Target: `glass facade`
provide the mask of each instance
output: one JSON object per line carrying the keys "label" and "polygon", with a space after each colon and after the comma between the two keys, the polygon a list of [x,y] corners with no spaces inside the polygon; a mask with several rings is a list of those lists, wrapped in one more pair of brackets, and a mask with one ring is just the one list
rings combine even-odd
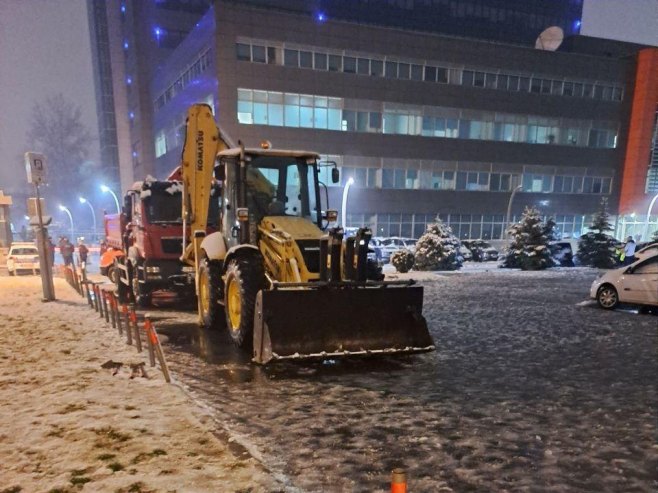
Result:
{"label": "glass facade", "polygon": [[[417,160],[392,160],[377,158],[357,157],[333,155],[320,157],[322,161],[335,163],[341,172],[341,184],[332,184],[327,170],[320,175],[320,181],[330,186],[344,186],[350,178],[354,178],[354,187],[371,188],[419,190],[448,190],[482,192],[510,192],[520,184],[523,192],[534,193],[610,195],[612,191],[613,177],[595,169],[585,168],[568,168],[525,165],[517,172],[501,171],[516,165],[496,163],[439,161]],[[358,167],[352,164],[359,161]]]}
{"label": "glass facade", "polygon": [[[364,213],[364,214],[347,214],[347,227],[357,227],[366,226],[370,227],[375,237],[386,237],[397,236],[405,238],[419,238],[425,231],[428,225],[436,222],[437,214]],[[462,240],[474,239],[495,240],[504,239],[505,216],[501,214],[471,214],[447,213],[438,215],[439,219],[450,226],[457,237]],[[587,225],[591,223],[591,217],[580,215],[558,215],[554,217],[556,224],[556,232],[562,238],[577,238],[586,231]],[[513,215],[512,223],[521,218]]]}
{"label": "glass facade", "polygon": [[382,55],[363,54],[356,56],[348,55],[343,52],[331,52],[321,48],[306,47],[302,48],[293,47],[277,42],[252,40],[243,37],[236,45],[236,56],[238,60],[256,63],[265,63],[283,65],[287,67],[340,72],[373,77],[419,81],[442,84],[450,84],[502,91],[532,93],[542,95],[592,99],[618,102],[623,100],[624,90],[620,84],[612,82],[549,78],[530,73],[508,73],[481,67],[452,66],[438,61],[404,60],[398,57],[390,57]]}
{"label": "glass facade", "polygon": [[569,145],[585,147],[610,148],[616,147],[618,124],[611,122],[602,122],[561,118],[550,118],[531,115],[510,114],[442,107],[421,106],[362,100],[349,100],[318,95],[276,92],[239,88],[237,92],[237,116],[239,123],[343,131],[482,140],[490,140],[521,143]]}

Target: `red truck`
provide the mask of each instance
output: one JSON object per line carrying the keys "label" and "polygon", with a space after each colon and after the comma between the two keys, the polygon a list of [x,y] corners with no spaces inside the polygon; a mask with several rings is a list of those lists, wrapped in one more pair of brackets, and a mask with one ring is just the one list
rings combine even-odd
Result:
{"label": "red truck", "polygon": [[[160,181],[150,178],[136,183],[126,192],[122,214],[105,214],[104,224],[108,249],[101,260],[101,268],[105,264],[106,275],[116,283],[121,301],[131,300],[142,306],[149,306],[153,296],[177,294],[182,297],[194,296],[194,268],[180,262],[183,243],[183,224],[181,216],[182,184],[174,171],[168,180]],[[210,208],[218,211],[218,203]]]}

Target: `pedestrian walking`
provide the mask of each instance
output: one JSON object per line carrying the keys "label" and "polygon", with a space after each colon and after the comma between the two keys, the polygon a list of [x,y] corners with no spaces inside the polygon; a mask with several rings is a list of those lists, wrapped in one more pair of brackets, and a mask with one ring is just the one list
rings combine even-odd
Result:
{"label": "pedestrian walking", "polygon": [[625,245],[624,246],[624,265],[629,265],[635,262],[635,258],[636,244],[632,236],[629,236]]}
{"label": "pedestrian walking", "polygon": [[73,266],[73,256],[75,248],[66,237],[62,237],[59,246],[61,255],[65,266]]}
{"label": "pedestrian walking", "polygon": [[50,261],[51,268],[53,265],[54,267],[55,253],[56,247],[52,240],[52,236],[48,236],[47,245]]}
{"label": "pedestrian walking", "polygon": [[78,252],[79,256],[80,264],[83,268],[85,268],[89,251],[88,247],[84,244],[84,242],[83,238],[80,238],[78,242]]}
{"label": "pedestrian walking", "polygon": [[99,253],[101,257],[108,249],[108,245],[105,239],[102,239],[100,243],[100,248]]}

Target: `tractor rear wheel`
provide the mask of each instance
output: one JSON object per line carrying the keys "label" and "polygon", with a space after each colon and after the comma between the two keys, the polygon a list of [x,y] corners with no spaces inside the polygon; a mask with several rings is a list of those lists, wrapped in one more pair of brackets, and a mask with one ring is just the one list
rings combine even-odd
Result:
{"label": "tractor rear wheel", "polygon": [[199,288],[198,298],[199,308],[204,327],[208,329],[214,329],[221,328],[225,322],[224,307],[219,303],[222,299],[222,290],[221,263],[216,261],[206,259],[200,263],[198,276]]}
{"label": "tractor rear wheel", "polygon": [[244,257],[231,260],[228,265],[226,272],[226,282],[224,296],[227,328],[233,342],[239,347],[250,349],[253,342],[253,326],[256,296],[258,292],[264,286],[264,272],[262,262],[258,257]]}

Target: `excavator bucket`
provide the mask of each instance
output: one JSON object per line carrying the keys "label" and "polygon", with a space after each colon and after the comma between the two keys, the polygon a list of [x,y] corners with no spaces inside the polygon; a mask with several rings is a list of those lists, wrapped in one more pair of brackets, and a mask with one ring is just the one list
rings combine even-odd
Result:
{"label": "excavator bucket", "polygon": [[396,285],[392,283],[379,283],[371,287],[341,284],[336,285],[326,284],[319,286],[277,288],[259,291],[256,303],[254,331],[254,362],[264,364],[274,360],[314,358],[331,358],[364,355],[428,352],[435,348],[422,313],[423,288],[419,286]]}

